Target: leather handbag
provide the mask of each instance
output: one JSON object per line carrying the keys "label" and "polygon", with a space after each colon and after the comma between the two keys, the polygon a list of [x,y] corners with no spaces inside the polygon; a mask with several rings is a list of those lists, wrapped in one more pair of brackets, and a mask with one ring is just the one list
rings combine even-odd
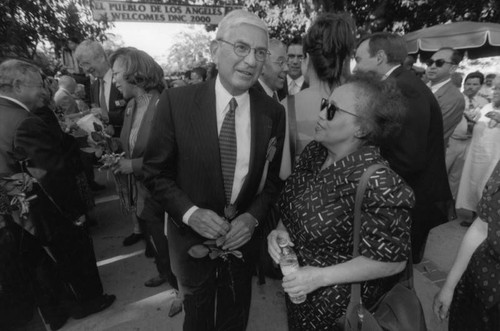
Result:
{"label": "leather handbag", "polygon": [[[413,287],[413,267],[411,254],[405,270],[403,279],[399,282],[372,307],[368,309],[363,306],[361,295],[361,283],[355,283],[351,284],[351,297],[343,321],[343,331],[427,331],[423,310],[420,302]],[[369,179],[373,173],[382,168],[388,168],[381,164],[374,164],[367,169],[361,178],[356,193],[354,215],[353,244],[353,258],[359,256],[359,249],[361,222],[361,206]]]}

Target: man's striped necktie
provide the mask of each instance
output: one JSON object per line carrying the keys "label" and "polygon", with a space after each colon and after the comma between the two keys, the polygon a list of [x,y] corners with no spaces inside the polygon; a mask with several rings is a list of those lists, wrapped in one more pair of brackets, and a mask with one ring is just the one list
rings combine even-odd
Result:
{"label": "man's striped necktie", "polygon": [[227,206],[231,204],[231,199],[235,168],[236,164],[237,148],[235,126],[235,112],[237,105],[236,99],[232,98],[229,103],[229,110],[224,119],[219,136],[219,142],[221,162],[223,176],[226,199]]}

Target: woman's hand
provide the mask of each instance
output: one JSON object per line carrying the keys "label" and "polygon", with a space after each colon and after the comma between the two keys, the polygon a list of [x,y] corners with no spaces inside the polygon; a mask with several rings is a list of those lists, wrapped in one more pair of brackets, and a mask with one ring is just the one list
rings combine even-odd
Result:
{"label": "woman's hand", "polygon": [[319,288],[324,286],[322,279],[322,268],[309,266],[304,266],[306,267],[301,267],[296,271],[284,277],[282,285],[283,285],[284,291],[288,293],[292,297],[301,295],[308,294]]}
{"label": "woman's hand", "polygon": [[267,238],[268,244],[268,252],[269,254],[276,264],[279,264],[281,249],[278,244],[278,238],[281,238],[287,240],[290,246],[294,246],[287,231],[283,228],[277,227],[275,230],[271,231]]}
{"label": "woman's hand", "polygon": [[449,287],[445,284],[441,290],[437,293],[434,299],[433,310],[438,319],[442,321],[448,317],[449,311],[450,306],[453,298],[454,293],[454,289]]}
{"label": "woman's hand", "polygon": [[129,174],[133,173],[132,162],[132,161],[133,160],[129,159],[122,158],[118,160],[116,164],[112,166],[113,173],[116,174]]}
{"label": "woman's hand", "polygon": [[498,122],[500,122],[500,112],[496,111],[491,111],[487,113],[486,112],[485,116]]}

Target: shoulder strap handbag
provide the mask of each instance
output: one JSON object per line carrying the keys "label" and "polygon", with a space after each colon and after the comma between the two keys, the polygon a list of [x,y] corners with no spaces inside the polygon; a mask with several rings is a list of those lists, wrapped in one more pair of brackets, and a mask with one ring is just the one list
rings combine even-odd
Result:
{"label": "shoulder strap handbag", "polygon": [[[369,310],[364,307],[361,298],[361,283],[356,283],[351,284],[351,295],[350,302],[347,308],[344,323],[344,331],[427,331],[422,307],[413,287],[413,267],[410,253],[410,259],[407,264],[404,274],[404,279],[393,287],[387,294],[382,297],[376,305]],[[355,201],[353,233],[353,258],[359,256],[359,248],[361,224],[361,206],[368,182],[372,174],[378,170],[387,167],[381,164],[374,164],[367,169],[361,178],[357,189]]]}

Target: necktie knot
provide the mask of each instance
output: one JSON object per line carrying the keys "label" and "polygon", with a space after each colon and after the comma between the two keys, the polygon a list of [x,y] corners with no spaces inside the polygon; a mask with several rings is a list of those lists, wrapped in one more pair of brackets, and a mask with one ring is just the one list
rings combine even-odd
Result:
{"label": "necktie knot", "polygon": [[234,112],[236,109],[238,104],[237,103],[236,99],[234,97],[230,100],[229,105],[229,110],[230,112]]}
{"label": "necktie knot", "polygon": [[469,109],[473,109],[475,108],[473,102],[473,97],[469,97]]}

